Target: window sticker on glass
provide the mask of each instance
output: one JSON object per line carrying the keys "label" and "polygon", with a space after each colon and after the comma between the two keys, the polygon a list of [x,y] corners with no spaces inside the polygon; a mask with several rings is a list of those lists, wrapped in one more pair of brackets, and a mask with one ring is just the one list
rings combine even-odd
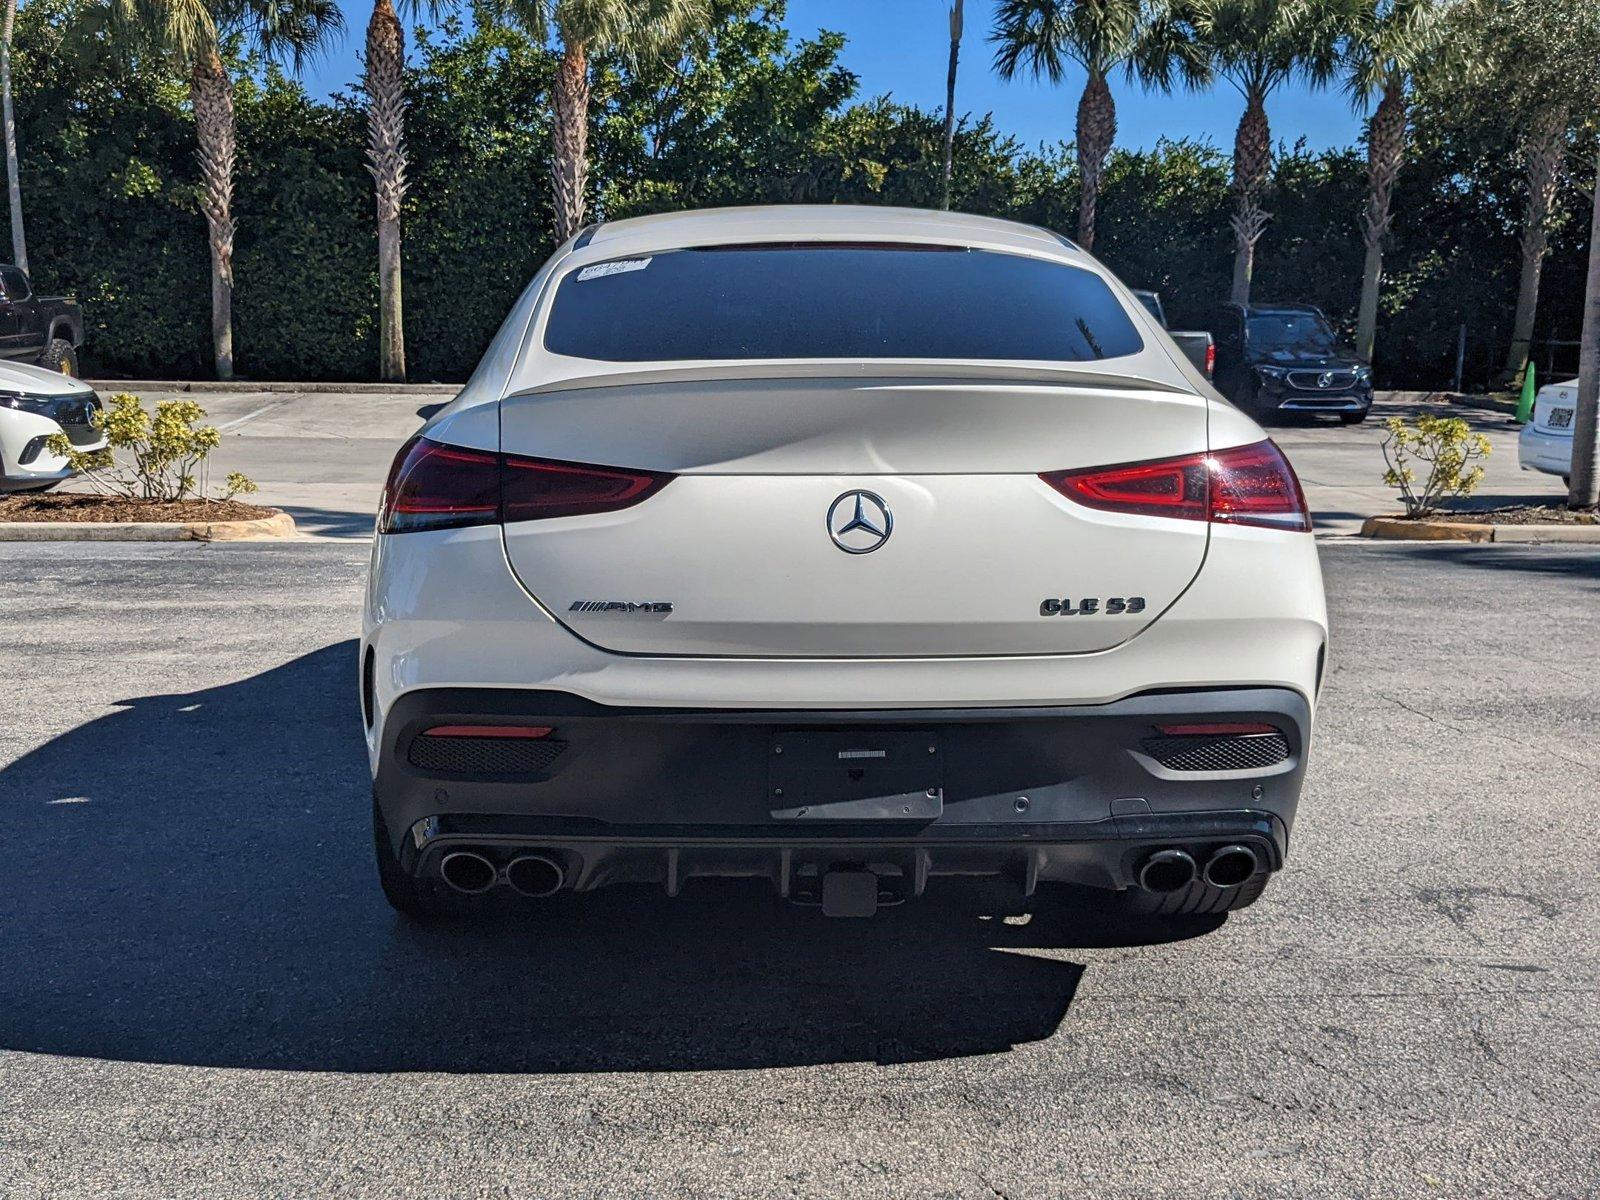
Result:
{"label": "window sticker on glass", "polygon": [[653,260],[649,257],[639,259],[625,259],[596,264],[581,269],[577,275],[577,280],[581,281],[644,270]]}

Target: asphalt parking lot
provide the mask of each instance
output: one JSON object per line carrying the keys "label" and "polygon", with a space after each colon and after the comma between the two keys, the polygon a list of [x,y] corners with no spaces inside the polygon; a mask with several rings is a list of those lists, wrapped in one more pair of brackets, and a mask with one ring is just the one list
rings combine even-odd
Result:
{"label": "asphalt parking lot", "polygon": [[[248,390],[194,393],[224,437],[211,465],[215,479],[237,469],[261,485],[260,502],[289,510],[301,531],[312,536],[369,537],[381,488],[395,450],[435,408],[452,398],[451,387],[403,391],[253,392]],[[1367,424],[1349,428],[1327,419],[1272,428],[1271,434],[1295,464],[1322,535],[1354,535],[1366,516],[1398,510],[1394,492],[1382,484],[1381,421],[1387,415],[1413,415],[1425,407],[1415,395],[1381,395]],[[1504,414],[1454,405],[1449,411],[1489,436],[1493,448],[1482,487],[1472,503],[1482,506],[1515,502],[1554,503],[1565,494],[1558,478],[1521,471],[1517,466],[1516,431]],[[149,400],[176,394],[156,389],[139,392]],[[104,396],[118,385],[97,384]]]}
{"label": "asphalt parking lot", "polygon": [[617,892],[466,930],[409,929],[383,906],[369,863],[365,766],[355,712],[353,643],[367,551],[359,541],[234,545],[9,544],[0,548],[0,617],[8,679],[0,692],[0,1194],[9,1197],[415,1195],[419,1196],[1594,1197],[1600,1190],[1600,887],[1595,868],[1600,550],[1583,547],[1324,545],[1335,646],[1290,865],[1252,910],[1155,933],[1063,900],[1023,922],[984,921],[933,903],[833,924],[753,891]]}

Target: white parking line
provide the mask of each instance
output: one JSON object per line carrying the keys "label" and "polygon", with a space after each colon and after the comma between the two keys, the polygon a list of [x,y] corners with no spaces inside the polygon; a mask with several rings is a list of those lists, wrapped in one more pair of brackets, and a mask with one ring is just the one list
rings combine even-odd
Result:
{"label": "white parking line", "polygon": [[216,426],[220,432],[226,432],[243,425],[266,413],[289,403],[293,396],[287,396],[273,401],[243,416]]}

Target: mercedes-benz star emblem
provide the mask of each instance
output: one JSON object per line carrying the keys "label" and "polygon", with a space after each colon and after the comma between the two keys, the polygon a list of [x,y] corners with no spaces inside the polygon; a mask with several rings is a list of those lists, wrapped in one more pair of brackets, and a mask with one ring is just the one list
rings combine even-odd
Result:
{"label": "mercedes-benz star emblem", "polygon": [[1318,386],[1325,389],[1332,386],[1335,378],[1334,373],[1330,372],[1324,372],[1318,376]]}
{"label": "mercedes-benz star emblem", "polygon": [[840,549],[852,554],[864,554],[876,550],[886,542],[893,528],[892,514],[881,497],[869,491],[851,491],[838,496],[827,511],[827,526],[831,539]]}

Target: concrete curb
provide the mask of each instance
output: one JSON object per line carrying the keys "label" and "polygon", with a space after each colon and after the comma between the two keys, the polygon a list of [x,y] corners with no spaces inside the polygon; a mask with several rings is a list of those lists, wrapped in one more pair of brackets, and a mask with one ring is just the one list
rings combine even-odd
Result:
{"label": "concrete curb", "polygon": [[347,383],[287,381],[202,381],[123,379],[86,379],[87,384],[102,394],[159,392],[164,393],[222,394],[286,393],[311,394],[326,393],[400,395],[453,396],[465,385],[432,383],[418,384]]}
{"label": "concrete curb", "polygon": [[278,512],[274,516],[250,520],[173,522],[68,522],[62,521],[0,522],[0,542],[79,541],[199,541],[203,542],[282,539],[296,536],[295,522],[287,512]]}
{"label": "concrete curb", "polygon": [[1534,543],[1557,542],[1600,543],[1600,525],[1502,525],[1405,519],[1393,517],[1370,517],[1362,525],[1361,536],[1378,539],[1488,543]]}

